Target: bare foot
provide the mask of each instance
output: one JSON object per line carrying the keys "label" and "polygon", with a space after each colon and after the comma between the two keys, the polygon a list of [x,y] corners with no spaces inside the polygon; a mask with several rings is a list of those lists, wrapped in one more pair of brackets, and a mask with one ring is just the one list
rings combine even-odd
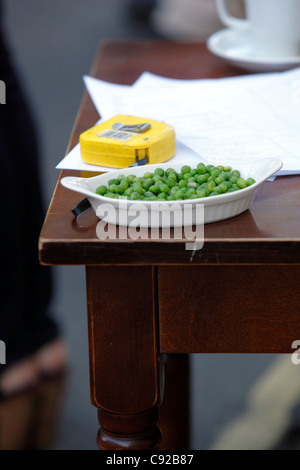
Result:
{"label": "bare foot", "polygon": [[52,342],[39,349],[35,354],[8,367],[0,376],[0,393],[6,396],[11,396],[33,387],[38,384],[40,377],[44,375],[51,376],[60,374],[66,370],[69,356],[68,349],[65,343],[60,339]]}
{"label": "bare foot", "polygon": [[65,342],[60,339],[58,339],[46,345],[39,350],[35,355],[35,360],[40,374],[45,375],[51,375],[63,372],[65,371],[69,360],[69,352]]}
{"label": "bare foot", "polygon": [[37,384],[39,375],[38,368],[35,360],[31,357],[18,362],[18,363],[8,367],[3,373],[0,378],[0,389],[1,393],[5,396],[13,395],[29,388]]}

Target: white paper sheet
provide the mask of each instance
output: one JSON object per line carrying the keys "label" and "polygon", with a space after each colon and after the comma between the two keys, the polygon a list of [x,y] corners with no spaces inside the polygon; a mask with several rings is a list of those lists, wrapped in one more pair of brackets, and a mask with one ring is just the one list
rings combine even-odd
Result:
{"label": "white paper sheet", "polygon": [[[220,164],[226,164],[226,159],[233,161],[248,160],[267,157],[280,158],[283,162],[283,167],[279,174],[287,174],[300,173],[300,68],[291,71],[278,73],[245,75],[246,76],[214,79],[182,80],[161,77],[145,71],[132,86],[113,84],[87,76],[84,77],[84,81],[97,110],[104,120],[118,114],[128,114],[163,121],[174,126],[178,142],[178,150],[175,158],[191,160],[197,156],[205,161]],[[106,171],[110,169],[86,164],[81,160],[79,145],[61,161],[56,168],[82,169],[93,171]]]}

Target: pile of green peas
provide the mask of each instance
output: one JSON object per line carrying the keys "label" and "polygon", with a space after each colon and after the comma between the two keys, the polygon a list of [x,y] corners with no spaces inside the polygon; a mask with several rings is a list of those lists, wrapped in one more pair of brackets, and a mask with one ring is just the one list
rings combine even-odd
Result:
{"label": "pile of green peas", "polygon": [[210,196],[215,196],[243,189],[255,183],[253,178],[244,179],[241,175],[239,170],[233,169],[229,166],[215,165],[206,165],[200,162],[195,169],[187,165],[183,165],[178,173],[172,167],[165,170],[161,168],[157,168],[152,172],[145,172],[143,176],[138,176],[133,174],[125,175],[120,174],[117,178],[108,180],[108,185],[101,185],[96,189],[96,193],[104,197],[149,201],[169,201],[202,198]]}

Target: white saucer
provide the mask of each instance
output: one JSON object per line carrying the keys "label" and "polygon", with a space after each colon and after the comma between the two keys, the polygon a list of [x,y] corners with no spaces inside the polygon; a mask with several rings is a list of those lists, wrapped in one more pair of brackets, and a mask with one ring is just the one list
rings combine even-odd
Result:
{"label": "white saucer", "polygon": [[273,72],[286,70],[300,66],[300,56],[294,57],[278,58],[273,58],[261,57],[257,51],[254,51],[249,38],[249,31],[237,29],[227,28],[213,34],[207,41],[207,46],[209,51],[225,60],[227,62],[242,69],[253,72]]}

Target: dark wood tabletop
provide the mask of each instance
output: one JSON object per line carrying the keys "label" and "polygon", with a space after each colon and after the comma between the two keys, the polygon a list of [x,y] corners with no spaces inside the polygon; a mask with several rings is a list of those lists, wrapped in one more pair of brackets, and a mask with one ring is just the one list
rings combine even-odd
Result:
{"label": "dark wood tabletop", "polygon": [[[281,263],[298,264],[300,260],[299,242],[300,238],[300,176],[295,176],[278,177],[275,182],[265,182],[258,190],[250,209],[238,216],[231,219],[205,225],[205,246],[194,255],[192,264],[247,263]],[[86,265],[113,261],[117,264],[190,264],[190,253],[184,249],[184,240],[137,240],[134,244],[129,240],[115,242],[111,240],[101,241],[97,238],[95,229],[98,220],[92,210],[82,216],[79,224],[74,219],[71,208],[81,199],[80,195],[64,188],[58,183],[40,238],[40,259],[43,264],[65,264]],[[205,44],[193,43],[177,43],[165,41],[114,41],[101,44],[97,53],[91,75],[112,82],[124,84],[132,84],[144,70],[170,77],[187,79],[206,78],[240,75],[245,73],[227,64],[207,51]],[[85,92],[70,140],[68,151],[78,143],[80,133],[95,124],[99,116],[86,91]],[[59,176],[78,175],[77,172],[64,170]]]}

